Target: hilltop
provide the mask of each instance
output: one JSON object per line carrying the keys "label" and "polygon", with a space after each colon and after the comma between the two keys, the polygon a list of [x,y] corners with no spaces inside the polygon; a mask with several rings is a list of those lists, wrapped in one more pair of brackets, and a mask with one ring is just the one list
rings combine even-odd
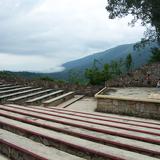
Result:
{"label": "hilltop", "polygon": [[100,68],[106,63],[111,63],[112,60],[117,61],[121,59],[125,59],[126,57],[129,53],[132,55],[134,66],[134,68],[138,68],[148,63],[148,61],[151,55],[151,48],[156,47],[157,45],[156,43],[152,43],[149,45],[147,45],[143,48],[139,49],[135,49],[134,46],[136,44],[126,44],[115,47],[102,52],[97,52],[99,53],[92,54],[83,58],[68,62],[62,65],[65,69],[64,71],[55,73],[50,73],[49,75],[50,77],[54,77],[60,79],[68,79],[69,77],[69,72],[73,70],[73,71],[77,72],[83,76],[84,72],[86,68],[90,68],[93,64],[94,60],[96,60],[100,63],[98,64]]}

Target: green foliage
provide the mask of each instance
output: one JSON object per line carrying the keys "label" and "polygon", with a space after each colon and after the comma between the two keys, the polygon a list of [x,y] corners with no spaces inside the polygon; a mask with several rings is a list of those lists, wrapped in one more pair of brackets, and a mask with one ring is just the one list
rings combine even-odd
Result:
{"label": "green foliage", "polygon": [[125,65],[127,72],[131,71],[132,67],[132,55],[129,53],[126,58],[125,61]]}
{"label": "green foliage", "polygon": [[109,18],[112,19],[116,18],[117,17],[121,18],[131,14],[133,17],[133,18],[130,24],[133,25],[139,20],[141,20],[141,24],[144,26],[146,26],[145,39],[143,39],[143,42],[150,40],[153,41],[158,41],[160,45],[160,0],[108,0],[108,4],[106,8],[109,13]]}
{"label": "green foliage", "polygon": [[104,84],[105,81],[115,78],[118,76],[119,76],[124,73],[131,71],[133,66],[133,62],[131,54],[128,54],[125,60],[122,59],[122,58],[117,61],[111,61],[110,65],[109,63],[108,65],[107,63],[103,65],[103,69],[100,70],[97,66],[97,62],[99,63],[101,63],[96,60],[95,59],[91,68],[86,69],[85,73],[85,77],[89,80],[89,83],[93,85]]}
{"label": "green foliage", "polygon": [[68,74],[68,82],[72,84],[85,85],[87,84],[87,82],[83,75],[82,76],[81,71],[76,71],[78,70],[71,69]]}
{"label": "green foliage", "polygon": [[85,73],[85,77],[89,80],[89,83],[93,85],[104,84],[104,82],[113,78],[114,78],[119,75],[122,74],[123,59],[118,60],[120,61],[112,61],[111,64],[107,64],[107,63],[103,65],[103,69],[101,71],[97,66],[97,60],[94,60],[93,65],[91,68],[86,69]]}
{"label": "green foliage", "polygon": [[89,68],[85,70],[85,76],[88,80],[89,78],[89,83],[93,85],[102,84],[103,81],[104,83],[105,79],[104,74],[100,71],[99,70],[96,64],[98,61],[96,60],[94,60],[92,68]]}
{"label": "green foliage", "polygon": [[98,69],[94,69],[92,68],[90,69],[86,69],[85,74],[86,78],[90,79],[89,80],[89,83],[93,85],[103,84],[101,83],[104,82],[105,79],[103,73],[102,75],[102,71],[101,73]]}
{"label": "green foliage", "polygon": [[42,76],[44,77],[36,78],[36,79],[48,82],[62,83],[63,84],[67,82],[63,80],[54,79],[50,77],[46,76]]}
{"label": "green foliage", "polygon": [[121,64],[123,60],[122,59],[119,61],[111,61],[110,68],[112,75],[112,77],[115,76],[122,74],[122,64]]}
{"label": "green foliage", "polygon": [[55,80],[54,79],[47,76],[45,77],[41,77],[38,79],[45,81],[49,81],[54,82]]}
{"label": "green foliage", "polygon": [[156,62],[160,62],[160,48],[153,48],[152,50],[152,54],[149,61],[151,63]]}
{"label": "green foliage", "polygon": [[11,77],[15,76],[15,74],[11,72],[7,71],[0,71],[0,76],[3,77]]}

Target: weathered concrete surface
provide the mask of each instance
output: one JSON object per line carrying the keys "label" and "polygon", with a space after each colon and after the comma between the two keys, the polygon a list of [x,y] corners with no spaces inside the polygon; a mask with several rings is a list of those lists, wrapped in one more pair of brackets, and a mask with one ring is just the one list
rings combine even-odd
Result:
{"label": "weathered concrete surface", "polygon": [[8,158],[0,154],[0,160],[10,160]]}
{"label": "weathered concrete surface", "polygon": [[[19,153],[11,147],[8,147],[8,150],[2,148],[3,146],[4,145],[0,146],[0,151],[5,152],[5,154],[17,160],[22,159],[34,160],[35,158],[31,156],[34,154],[36,158],[36,155],[45,159],[46,160],[83,160],[85,159],[81,158],[80,158],[67,153],[63,152],[59,150],[48,147],[45,146],[39,143],[37,143],[29,139],[12,133],[4,130],[0,129],[0,139],[1,139],[4,141],[19,147],[20,148]],[[25,151],[31,152],[30,153],[30,154],[26,152]],[[24,152],[22,155],[22,151]],[[4,159],[0,159],[1,160],[3,160]],[[5,158],[4,160],[7,160]]]}
{"label": "weathered concrete surface", "polygon": [[26,107],[17,105],[10,105],[6,106],[0,106],[0,128],[17,134],[39,142],[45,145],[50,145],[51,148],[57,148],[68,153],[83,157],[89,160],[109,160],[113,159],[128,160],[158,160],[160,157],[160,121],[152,120],[147,120],[139,118],[131,117],[121,116],[110,114],[103,114],[92,112],[88,112],[74,111],[70,109],[64,109],[56,107],[52,108],[47,108],[30,106]]}
{"label": "weathered concrete surface", "polygon": [[27,105],[39,105],[45,100],[47,100],[55,97],[63,93],[65,91],[61,90],[57,90],[59,91],[54,91],[48,94],[43,95],[32,99],[30,99],[27,101],[26,102]]}
{"label": "weathered concrete surface", "polygon": [[154,119],[160,119],[160,101],[159,97],[153,97],[154,94],[160,94],[160,90],[156,88],[107,88],[109,89],[106,88],[94,96],[97,98],[97,106],[96,111],[110,113],[122,114],[127,115],[142,117]]}
{"label": "weathered concrete surface", "polygon": [[68,92],[66,93],[65,93],[57,97],[55,97],[43,102],[43,106],[56,106],[72,98],[73,98],[75,93],[73,92]]}
{"label": "weathered concrete surface", "polygon": [[96,106],[97,104],[96,99],[88,97],[84,97],[84,98],[68,106],[67,105],[67,109],[75,110],[78,111],[93,112],[94,112],[95,108],[96,110]]}
{"label": "weathered concrete surface", "polygon": [[66,108],[72,106],[70,105],[74,106],[72,105],[78,101],[81,101],[82,99],[83,97],[84,99],[84,95],[75,95],[74,97],[69,100],[62,103],[56,106],[56,107],[61,108]]}

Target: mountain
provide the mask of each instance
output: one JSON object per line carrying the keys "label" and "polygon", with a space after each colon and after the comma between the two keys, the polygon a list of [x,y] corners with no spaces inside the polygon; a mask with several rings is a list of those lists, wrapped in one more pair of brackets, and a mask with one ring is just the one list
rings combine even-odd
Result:
{"label": "mountain", "polygon": [[109,63],[113,60],[115,61],[120,59],[121,58],[126,58],[126,56],[130,53],[132,56],[133,61],[134,65],[134,68],[138,68],[147,63],[151,55],[151,48],[157,47],[158,46],[157,43],[151,43],[150,45],[146,45],[145,47],[138,50],[135,50],[134,47],[135,44],[126,44],[115,47],[102,52],[100,52],[72,61],[63,64],[63,66],[65,69],[64,71],[55,73],[42,73],[22,72],[11,72],[18,76],[28,78],[33,78],[50,77],[50,78],[66,80],[69,79],[70,72],[78,74],[78,77],[82,77],[83,80],[85,69],[88,68],[92,67],[94,60],[98,60],[99,63],[97,64],[99,68],[102,68],[105,63]]}
{"label": "mountain", "polygon": [[99,67],[102,67],[104,63],[109,63],[113,60],[119,60],[120,58],[124,58],[123,59],[130,53],[132,56],[134,64],[134,67],[137,68],[147,63],[151,54],[151,48],[155,47],[158,45],[155,43],[151,43],[153,44],[147,45],[145,47],[138,50],[137,48],[135,51],[134,46],[136,44],[126,44],[115,47],[102,52],[97,53],[87,56],[83,58],[68,62],[62,65],[65,69],[64,71],[55,73],[50,73],[49,76],[60,79],[68,79],[69,72],[72,70],[79,73],[79,74],[83,75],[84,72],[86,68],[88,68],[92,66],[95,59],[99,61],[100,62]]}

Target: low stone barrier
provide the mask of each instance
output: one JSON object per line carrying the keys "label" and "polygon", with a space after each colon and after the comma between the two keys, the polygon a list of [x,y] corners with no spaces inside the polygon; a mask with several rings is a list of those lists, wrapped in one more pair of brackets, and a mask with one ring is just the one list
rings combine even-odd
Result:
{"label": "low stone barrier", "polygon": [[114,97],[106,95],[103,95],[103,91],[105,90],[102,90],[102,91],[95,95],[95,96],[97,100],[97,106],[96,111],[101,112],[112,113],[117,114],[121,114],[125,115],[141,117],[146,118],[156,119],[160,119],[160,100],[154,99],[136,99],[125,97]]}

